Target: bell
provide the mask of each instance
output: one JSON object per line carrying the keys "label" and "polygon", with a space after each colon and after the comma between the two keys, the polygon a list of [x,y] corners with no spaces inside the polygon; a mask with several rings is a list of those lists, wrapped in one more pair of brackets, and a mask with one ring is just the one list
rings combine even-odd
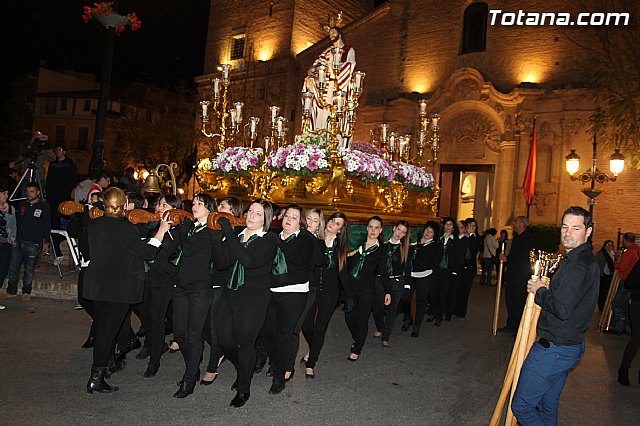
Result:
{"label": "bell", "polygon": [[161,193],[162,191],[160,187],[159,177],[157,175],[154,170],[151,170],[142,188],[141,187],[141,192],[152,193]]}

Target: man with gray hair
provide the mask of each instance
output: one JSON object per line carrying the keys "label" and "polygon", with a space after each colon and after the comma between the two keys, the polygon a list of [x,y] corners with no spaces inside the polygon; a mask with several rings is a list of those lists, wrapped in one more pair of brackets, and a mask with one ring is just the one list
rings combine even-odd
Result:
{"label": "man with gray hair", "polygon": [[514,219],[513,230],[514,234],[510,251],[508,257],[501,253],[500,257],[502,261],[506,261],[506,277],[505,292],[507,312],[508,314],[506,326],[497,331],[510,333],[515,335],[518,329],[526,301],[527,295],[527,283],[531,273],[531,268],[529,258],[530,252],[534,247],[534,240],[527,228],[529,224],[527,218],[523,216],[519,216]]}

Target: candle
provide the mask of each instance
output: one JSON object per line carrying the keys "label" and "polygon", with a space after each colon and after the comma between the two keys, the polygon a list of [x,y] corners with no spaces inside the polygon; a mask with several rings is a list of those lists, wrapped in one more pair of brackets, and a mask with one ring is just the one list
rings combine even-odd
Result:
{"label": "candle", "polygon": [[380,124],[381,132],[381,139],[383,143],[385,143],[387,139],[387,132],[388,124],[384,123],[382,124]]}
{"label": "candle", "polygon": [[240,124],[243,120],[242,114],[243,102],[236,102],[234,103],[236,115],[236,121]]}
{"label": "candle", "polygon": [[235,127],[236,123],[236,110],[234,109],[230,109],[228,112],[230,117],[231,123],[231,127]]}
{"label": "candle", "polygon": [[354,89],[356,93],[360,93],[362,90],[362,82],[366,74],[364,72],[360,71],[356,71],[354,74]]}
{"label": "candle", "polygon": [[304,109],[306,113],[307,112],[311,109],[312,105],[313,93],[309,92],[310,91],[306,91],[302,93]]}
{"label": "candle", "polygon": [[340,68],[341,64],[341,60],[343,49],[340,47],[332,47],[331,51],[333,55],[333,67],[336,68]]}
{"label": "candle", "polygon": [[252,117],[254,116],[250,117],[249,118],[249,124],[250,134],[252,138],[255,137],[256,129],[257,131],[257,125],[259,122],[259,118],[257,117]]}
{"label": "candle", "polygon": [[221,65],[223,76],[222,81],[223,79],[223,83],[227,84],[229,81],[229,72],[231,68],[231,65],[229,64],[223,64]]}
{"label": "candle", "polygon": [[207,119],[208,121],[208,108],[209,102],[207,101],[201,101],[200,104],[202,108],[202,119],[206,121]]}
{"label": "candle", "polygon": [[339,90],[334,93],[333,103],[336,108],[338,112],[342,112],[344,107],[345,93],[346,92],[342,91]]}
{"label": "candle", "polygon": [[419,146],[422,147],[424,143],[425,138],[425,134],[424,130],[420,130],[419,139]]}
{"label": "candle", "polygon": [[277,130],[278,136],[282,136],[283,127],[284,117],[278,117],[276,118],[277,128],[276,126]]}
{"label": "candle", "polygon": [[391,153],[393,154],[395,150],[395,144],[396,136],[395,132],[391,132],[389,136],[389,145]]}
{"label": "candle", "polygon": [[420,109],[420,114],[426,114],[427,102],[425,99],[423,99],[419,101]]}
{"label": "candle", "polygon": [[280,108],[278,106],[272,105],[274,106],[270,106],[271,116],[271,120],[274,124]]}
{"label": "candle", "polygon": [[216,77],[212,79],[213,90],[214,98],[218,98],[220,93],[220,79]]}
{"label": "candle", "polygon": [[269,151],[270,141],[271,140],[269,136],[265,136],[264,139],[264,144],[265,154]]}
{"label": "candle", "polygon": [[437,131],[438,127],[438,122],[440,118],[440,115],[436,113],[432,114],[432,129],[433,131]]}
{"label": "candle", "polygon": [[327,67],[324,65],[318,65],[316,68],[318,76],[318,82],[320,83],[324,83],[326,78]]}

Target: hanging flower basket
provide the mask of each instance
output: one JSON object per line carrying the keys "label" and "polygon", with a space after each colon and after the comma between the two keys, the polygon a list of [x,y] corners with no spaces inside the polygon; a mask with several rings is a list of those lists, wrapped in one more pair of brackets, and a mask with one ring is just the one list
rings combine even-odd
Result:
{"label": "hanging flower basket", "polygon": [[130,13],[125,16],[119,14],[113,11],[113,2],[99,2],[101,3],[96,3],[92,6],[84,6],[84,12],[82,18],[85,23],[88,23],[90,19],[95,19],[106,28],[114,27],[118,34],[124,32],[126,26],[129,25],[132,31],[135,31],[141,27],[141,22],[138,18],[135,12]]}

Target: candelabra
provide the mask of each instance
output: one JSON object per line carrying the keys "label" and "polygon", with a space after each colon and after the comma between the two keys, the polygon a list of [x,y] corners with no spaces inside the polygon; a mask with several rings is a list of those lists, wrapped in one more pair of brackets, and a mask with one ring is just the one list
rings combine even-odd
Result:
{"label": "candelabra", "polygon": [[[229,95],[228,90],[230,82],[230,75],[231,65],[227,64],[221,64],[222,78],[216,77],[211,80],[212,85],[211,96],[211,100],[204,100],[200,102],[202,110],[202,133],[208,138],[218,138],[217,146],[218,152],[223,152],[228,143],[232,143],[238,133],[241,133],[241,125],[243,121],[243,117],[242,112],[244,104],[241,102],[232,103],[233,107],[227,110],[229,102]],[[210,115],[210,106],[213,106],[213,110]]]}

